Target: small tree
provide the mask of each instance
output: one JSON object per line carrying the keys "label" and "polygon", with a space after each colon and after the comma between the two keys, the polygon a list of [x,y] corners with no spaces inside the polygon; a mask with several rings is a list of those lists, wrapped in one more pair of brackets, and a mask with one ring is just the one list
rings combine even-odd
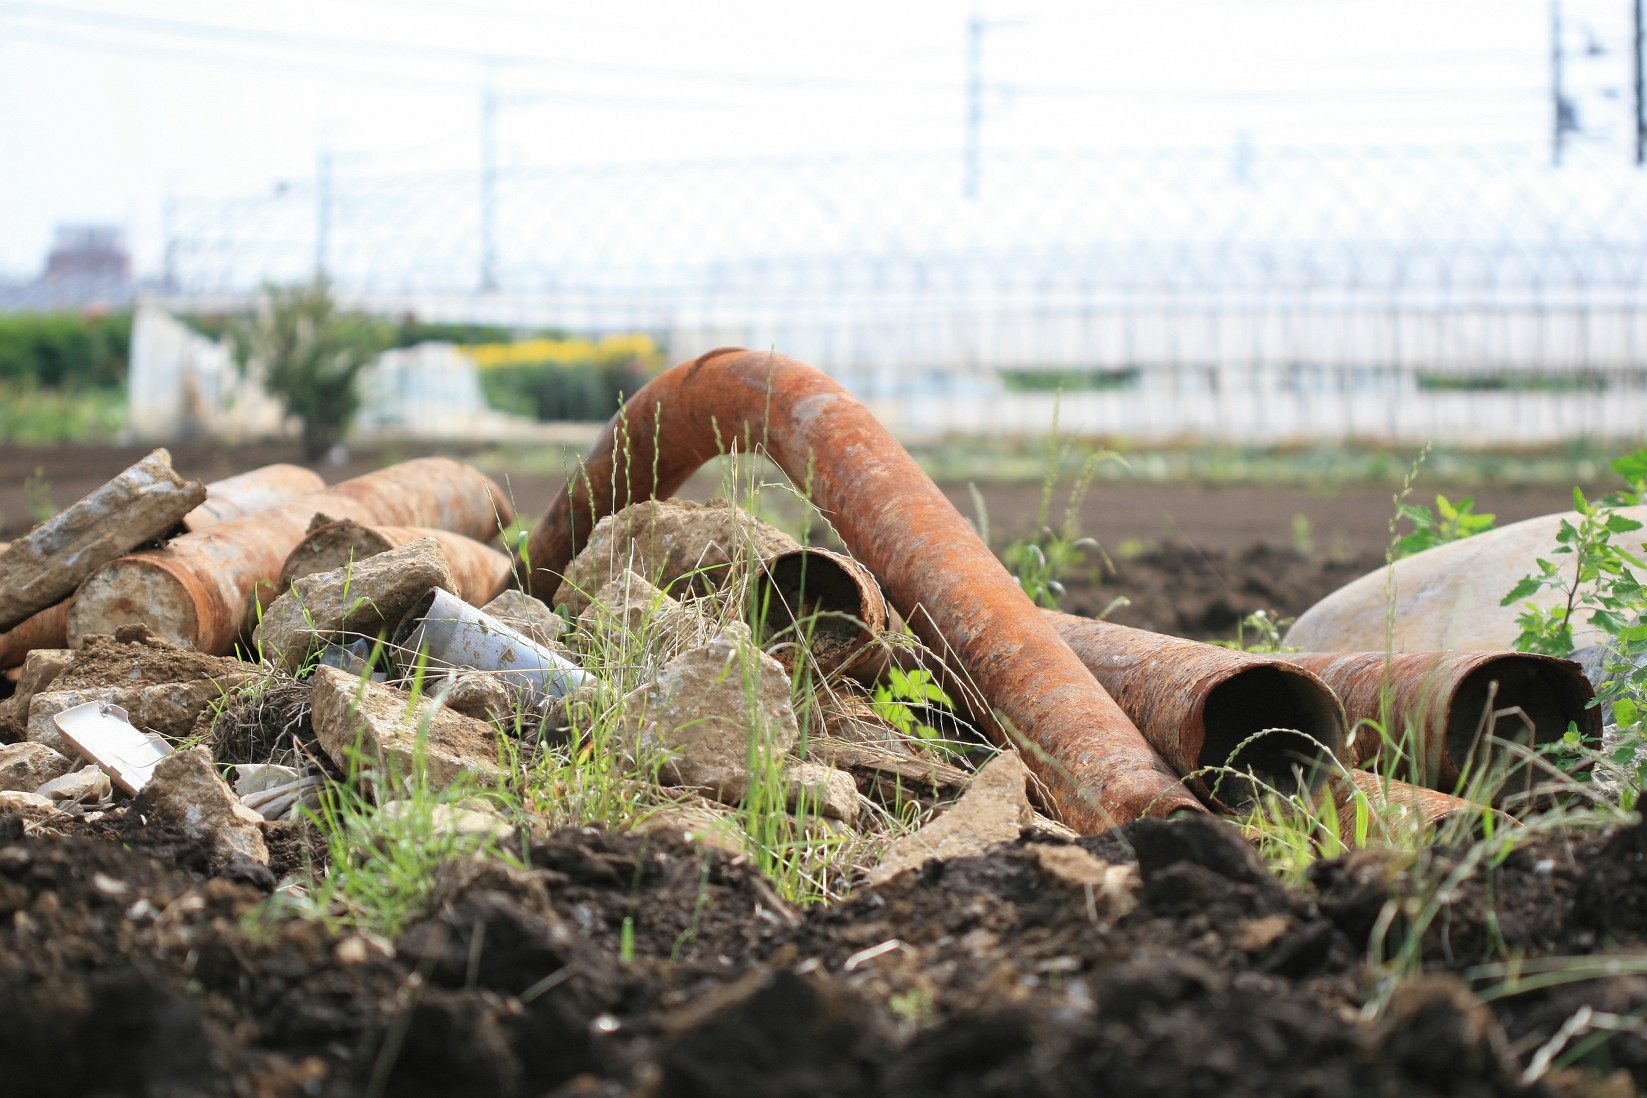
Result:
{"label": "small tree", "polygon": [[357,312],[338,309],[328,279],[318,275],[312,282],[290,286],[266,285],[264,300],[255,315],[236,327],[234,337],[240,361],[257,360],[263,368],[265,385],[301,423],[304,453],[311,460],[321,457],[341,439],[360,403],[355,382],[361,370],[393,342],[392,326]]}

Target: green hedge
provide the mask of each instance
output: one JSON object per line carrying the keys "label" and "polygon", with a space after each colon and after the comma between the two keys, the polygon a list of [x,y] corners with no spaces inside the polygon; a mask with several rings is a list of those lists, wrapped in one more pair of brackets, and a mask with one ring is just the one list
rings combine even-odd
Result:
{"label": "green hedge", "polygon": [[74,314],[0,314],[0,382],[65,390],[108,389],[123,385],[127,369],[132,320],[130,311],[97,316]]}
{"label": "green hedge", "polygon": [[541,363],[499,366],[482,370],[480,376],[485,396],[492,408],[545,420],[602,421],[612,416],[625,400],[649,380],[650,372],[645,363],[630,359],[595,363]]}

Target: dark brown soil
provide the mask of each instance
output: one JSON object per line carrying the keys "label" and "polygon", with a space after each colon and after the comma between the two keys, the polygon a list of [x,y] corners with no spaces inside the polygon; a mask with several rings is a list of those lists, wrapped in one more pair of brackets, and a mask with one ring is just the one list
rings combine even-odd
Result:
{"label": "dark brown soil", "polygon": [[[1640,828],[1527,851],[1466,883],[1425,941],[1429,976],[1404,986],[1379,1024],[1362,1022],[1359,1007],[1372,986],[1360,960],[1378,911],[1420,868],[1365,863],[1371,854],[1321,866],[1314,891],[1290,891],[1271,878],[1230,828],[1207,821],[1143,822],[1080,844],[1102,859],[1138,862],[1143,881],[1138,909],[1113,921],[1093,918],[1083,891],[1045,873],[1030,845],[1061,841],[1033,833],[986,856],[933,864],[821,910],[794,912],[746,864],[661,833],[639,838],[568,829],[517,849],[529,871],[452,866],[434,913],[402,933],[391,954],[311,922],[255,918],[263,893],[255,884],[201,876],[205,856],[175,833],[140,843],[23,835],[20,817],[0,820],[0,1067],[16,1094],[391,1095],[1499,1095],[1597,1092],[1614,1067],[1647,1085],[1647,1042],[1624,1032],[1576,1069],[1524,1088],[1520,1066],[1582,1006],[1626,1017],[1647,1007],[1647,982],[1631,977],[1573,983],[1476,1006],[1456,974],[1508,952],[1642,947],[1640,898],[1647,886]],[[1485,931],[1489,885],[1501,946]]]}
{"label": "dark brown soil", "polygon": [[1082,573],[1064,580],[1068,592],[1062,608],[1087,617],[1107,613],[1107,621],[1195,639],[1229,639],[1235,637],[1237,624],[1254,611],[1263,610],[1276,619],[1293,619],[1327,594],[1384,563],[1382,552],[1344,560],[1321,560],[1287,549],[1258,544],[1242,550],[1204,549],[1176,542],[1131,558],[1112,558],[1113,571],[1090,553]]}

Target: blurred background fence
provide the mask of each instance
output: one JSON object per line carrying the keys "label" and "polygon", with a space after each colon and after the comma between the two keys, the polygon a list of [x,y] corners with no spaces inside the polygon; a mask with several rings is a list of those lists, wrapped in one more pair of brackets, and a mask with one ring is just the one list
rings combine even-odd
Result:
{"label": "blurred background fence", "polygon": [[1056,401],[1067,430],[1144,440],[1193,437],[1262,442],[1352,437],[1493,445],[1639,436],[1647,422],[1647,201],[1640,172],[1620,162],[1549,165],[1542,151],[1524,145],[1260,150],[1240,141],[1225,149],[982,154],[973,179],[959,155],[925,153],[698,161],[395,177],[336,171],[231,199],[180,200],[173,206],[162,295],[169,308],[198,313],[242,300],[265,280],[295,281],[323,268],[346,297],[375,310],[431,321],[600,334],[646,332],[676,360],[725,344],[777,349],[829,370],[903,434],[1045,431]]}

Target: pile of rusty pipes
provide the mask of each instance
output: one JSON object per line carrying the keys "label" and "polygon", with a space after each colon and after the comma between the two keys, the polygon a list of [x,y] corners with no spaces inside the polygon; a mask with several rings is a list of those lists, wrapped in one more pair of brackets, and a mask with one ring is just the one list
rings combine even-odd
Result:
{"label": "pile of rusty pipes", "polygon": [[[704,462],[730,447],[761,450],[810,491],[854,555],[885,590],[893,609],[941,661],[974,721],[1000,742],[1017,744],[1060,818],[1088,833],[1143,816],[1226,808],[1248,791],[1241,772],[1284,790],[1321,787],[1338,759],[1348,766],[1378,762],[1390,749],[1368,725],[1419,728],[1421,747],[1385,761],[1387,770],[1427,785],[1453,788],[1484,741],[1558,738],[1572,720],[1592,736],[1600,733],[1588,683],[1569,662],[1507,653],[1254,655],[1039,610],[927,476],[858,401],[820,372],[782,356],[725,349],[676,367],[645,386],[614,418],[530,536],[530,586],[551,593],[599,517],[633,502],[669,496]],[[159,534],[156,530],[111,553],[0,637],[0,665],[14,666],[30,648],[72,646],[85,636],[140,621],[159,635],[213,654],[227,652],[295,576],[431,535],[440,540],[468,603],[479,605],[514,580],[509,559],[483,544],[514,518],[507,502],[484,475],[452,459],[426,457],[327,488],[308,471],[280,465],[178,493],[177,513],[162,527],[185,530],[162,548],[125,552]],[[874,582],[858,579],[853,613],[867,623],[888,621]],[[1411,791],[1430,819],[1466,806],[1430,789]]]}
{"label": "pile of rusty pipes", "polygon": [[[1561,736],[1572,721],[1594,739],[1600,732],[1589,683],[1571,662],[1512,653],[1366,654],[1254,655],[1040,611],[922,470],[857,400],[825,375],[795,360],[769,353],[724,348],[669,370],[639,391],[613,419],[530,536],[531,584],[551,591],[600,517],[636,501],[671,496],[700,465],[730,447],[761,451],[810,492],[850,550],[882,584],[894,608],[928,647],[952,664],[974,720],[1000,742],[1017,743],[1063,821],[1085,832],[1144,816],[1221,805],[1218,774],[1248,769],[1273,786],[1299,776],[1313,788],[1323,782],[1335,757],[1349,767],[1376,760],[1384,739],[1369,728],[1418,728],[1422,745],[1391,768],[1426,784],[1456,783],[1478,745],[1504,738],[1540,743]],[[1430,820],[1470,806],[1431,789],[1409,792]]]}

